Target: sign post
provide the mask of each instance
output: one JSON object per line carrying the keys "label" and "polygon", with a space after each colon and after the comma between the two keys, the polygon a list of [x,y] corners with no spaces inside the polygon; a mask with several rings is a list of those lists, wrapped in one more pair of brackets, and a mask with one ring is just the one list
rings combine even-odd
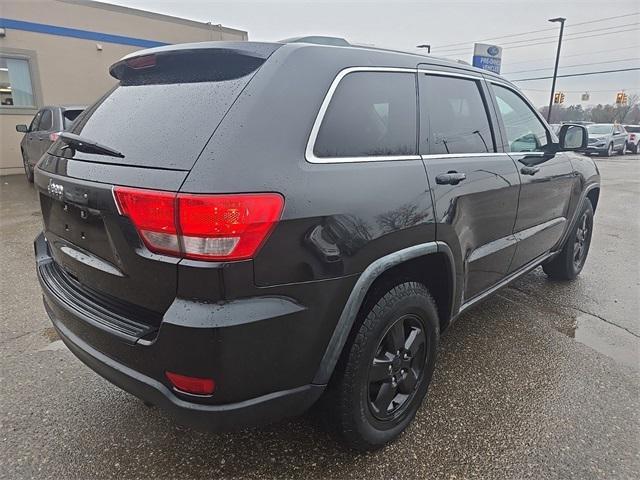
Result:
{"label": "sign post", "polygon": [[476,67],[500,74],[502,48],[494,45],[479,43],[474,44],[474,52],[472,64]]}

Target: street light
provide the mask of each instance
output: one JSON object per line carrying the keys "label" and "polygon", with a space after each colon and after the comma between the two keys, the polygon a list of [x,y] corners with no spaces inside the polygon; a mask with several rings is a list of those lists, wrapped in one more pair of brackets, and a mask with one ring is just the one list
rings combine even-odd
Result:
{"label": "street light", "polygon": [[420,44],[422,45],[417,45],[416,48],[425,48],[427,49],[427,53],[430,54],[431,50],[431,45],[427,44]]}
{"label": "street light", "polygon": [[564,23],[567,19],[562,17],[558,17],[547,20],[550,22],[559,23],[561,24],[558,43],[556,58],[552,83],[549,106],[547,114],[547,121],[550,122],[551,115],[551,111],[553,104],[555,88],[560,55],[562,39],[563,35]]}

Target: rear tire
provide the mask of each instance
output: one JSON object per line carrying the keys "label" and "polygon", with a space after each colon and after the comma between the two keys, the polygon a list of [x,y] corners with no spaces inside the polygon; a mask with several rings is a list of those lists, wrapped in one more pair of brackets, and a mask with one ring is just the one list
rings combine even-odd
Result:
{"label": "rear tire", "polygon": [[585,199],[578,216],[578,220],[566,242],[560,254],[547,263],[543,264],[543,270],[550,278],[560,280],[573,280],[579,275],[586,261],[592,237],[594,212],[592,205],[589,199]]}
{"label": "rear tire", "polygon": [[439,334],[439,320],[435,303],[424,285],[414,282],[404,282],[384,291],[365,307],[364,318],[351,342],[346,347],[336,374],[336,389],[339,429],[349,446],[359,450],[375,450],[397,438],[413,419],[425,396],[434,370]]}
{"label": "rear tire", "polygon": [[27,181],[30,183],[34,183],[34,174],[33,170],[29,165],[28,161],[25,157],[23,150],[22,152],[23,164]]}
{"label": "rear tire", "polygon": [[632,145],[630,149],[633,154],[637,154],[638,152],[638,144],[633,144],[635,145]]}

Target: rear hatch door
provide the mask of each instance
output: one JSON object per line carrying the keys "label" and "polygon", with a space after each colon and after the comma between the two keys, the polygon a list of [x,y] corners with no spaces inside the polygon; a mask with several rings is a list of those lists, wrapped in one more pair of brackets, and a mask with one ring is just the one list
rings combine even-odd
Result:
{"label": "rear hatch door", "polygon": [[113,300],[163,314],[176,295],[178,258],[150,252],[144,245],[131,221],[119,213],[113,194],[113,187],[118,185],[176,192],[225,114],[259,67],[277,46],[258,44],[253,48],[245,43],[236,49],[233,44],[218,43],[223,47],[205,48],[201,46],[152,49],[129,57],[114,65],[111,71],[121,82],[77,117],[69,132],[123,154],[113,155],[59,139],[39,162],[36,177],[49,251],[63,273],[86,289]]}

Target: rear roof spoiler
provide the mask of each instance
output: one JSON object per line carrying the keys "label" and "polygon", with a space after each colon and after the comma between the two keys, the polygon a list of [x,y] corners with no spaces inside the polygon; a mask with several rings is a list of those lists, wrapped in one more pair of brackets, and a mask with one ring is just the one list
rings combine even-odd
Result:
{"label": "rear roof spoiler", "polygon": [[127,70],[127,62],[135,58],[157,56],[169,56],[187,54],[206,55],[207,53],[236,55],[264,61],[276,50],[283,45],[278,43],[248,42],[229,42],[214,41],[210,42],[189,43],[163,46],[140,50],[127,55],[112,65],[109,69],[110,75],[117,79],[122,79],[123,72]]}

